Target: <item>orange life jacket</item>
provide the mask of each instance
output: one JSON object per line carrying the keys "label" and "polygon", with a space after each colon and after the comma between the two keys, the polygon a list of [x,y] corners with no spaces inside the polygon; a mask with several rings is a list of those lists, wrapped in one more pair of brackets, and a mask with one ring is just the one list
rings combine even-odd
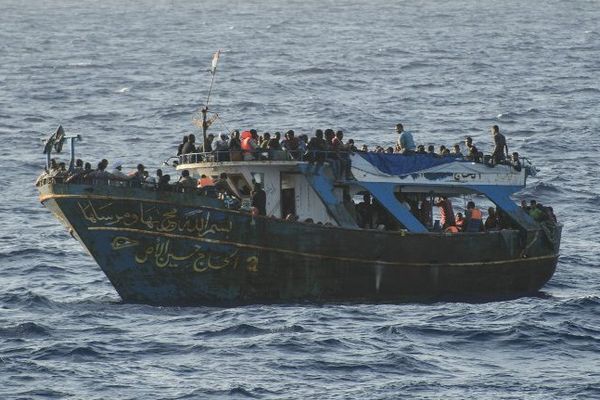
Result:
{"label": "orange life jacket", "polygon": [[245,152],[253,152],[255,149],[252,142],[252,136],[244,138],[241,142],[241,149]]}
{"label": "orange life jacket", "polygon": [[471,219],[480,220],[482,220],[482,213],[478,208],[474,208],[472,209],[471,210]]}
{"label": "orange life jacket", "polygon": [[198,179],[198,187],[202,187],[213,186],[214,184],[214,183],[213,179],[209,177],[204,177],[206,178],[202,178]]}

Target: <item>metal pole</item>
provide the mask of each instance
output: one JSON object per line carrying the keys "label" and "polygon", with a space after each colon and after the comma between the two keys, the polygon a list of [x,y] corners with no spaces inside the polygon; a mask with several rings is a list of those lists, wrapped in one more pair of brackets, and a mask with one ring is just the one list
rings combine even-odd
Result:
{"label": "metal pole", "polygon": [[[203,139],[202,150],[205,154],[207,151],[206,147],[207,139],[207,127],[208,129],[207,122],[207,115],[208,107],[206,106],[204,107],[203,107],[201,111],[202,115],[202,127]],[[208,103],[208,98],[207,100],[207,105]]]}

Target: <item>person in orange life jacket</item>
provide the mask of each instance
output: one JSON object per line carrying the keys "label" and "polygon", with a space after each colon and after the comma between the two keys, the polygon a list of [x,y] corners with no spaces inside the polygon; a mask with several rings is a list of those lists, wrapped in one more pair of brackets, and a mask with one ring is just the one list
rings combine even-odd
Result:
{"label": "person in orange life jacket", "polygon": [[197,187],[200,188],[201,188],[209,186],[214,186],[214,182],[212,178],[208,177],[204,174],[202,174],[200,179],[196,182],[198,183]]}
{"label": "person in orange life jacket", "polygon": [[456,220],[455,225],[458,229],[459,231],[463,231],[464,229],[465,219],[462,213],[460,212],[459,211],[456,215]]}
{"label": "person in orange life jacket", "polygon": [[482,212],[474,205],[476,204],[472,201],[467,202],[466,225],[466,232],[478,232],[482,230]]}
{"label": "person in orange life jacket", "polygon": [[442,225],[442,229],[445,229],[450,226],[455,225],[455,221],[452,204],[450,200],[447,196],[443,196],[434,204],[440,208],[440,224]]}
{"label": "person in orange life jacket", "polygon": [[451,233],[459,233],[460,231],[458,227],[456,226],[450,226],[444,230],[446,231],[444,232]]}
{"label": "person in orange life jacket", "polygon": [[245,160],[250,160],[254,159],[254,152],[256,148],[256,142],[253,137],[251,131],[243,131],[241,134],[241,148],[243,152]]}

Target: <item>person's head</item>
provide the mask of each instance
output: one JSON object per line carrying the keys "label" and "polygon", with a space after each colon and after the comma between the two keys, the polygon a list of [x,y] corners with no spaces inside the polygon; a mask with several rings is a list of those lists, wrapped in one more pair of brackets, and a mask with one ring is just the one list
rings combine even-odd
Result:
{"label": "person's head", "polygon": [[143,176],[147,178],[149,175],[148,171],[146,170],[144,170],[142,174]]}
{"label": "person's head", "polygon": [[517,161],[519,160],[519,156],[518,152],[513,152],[512,155],[512,159],[513,161]]}
{"label": "person's head", "polygon": [[281,133],[278,131],[276,131],[274,135],[276,140],[279,141],[281,138]]}
{"label": "person's head", "polygon": [[56,161],[56,159],[52,158],[50,161],[50,168],[55,169],[59,166],[58,165]]}
{"label": "person's head", "polygon": [[76,167],[83,167],[83,160],[79,159],[77,159],[75,163]]}
{"label": "person's head", "polygon": [[107,167],[109,163],[107,159],[102,159],[101,162],[104,166],[104,169],[107,168]]}
{"label": "person's head", "polygon": [[220,139],[224,141],[227,141],[229,138],[227,134],[223,133],[220,134]]}
{"label": "person's head", "polygon": [[430,153],[434,153],[435,151],[434,145],[429,145],[427,149],[428,152]]}
{"label": "person's head", "polygon": [[100,161],[97,165],[97,169],[100,171],[104,171],[105,167],[106,168],[104,164],[101,162]]}
{"label": "person's head", "polygon": [[227,174],[224,172],[220,174],[220,179],[222,180],[226,180],[227,178]]}
{"label": "person's head", "polygon": [[353,139],[350,139],[346,142],[350,145],[354,145],[355,143]]}
{"label": "person's head", "polygon": [[295,134],[296,133],[292,130],[288,130],[285,135],[287,139],[293,139]]}
{"label": "person's head", "polygon": [[423,145],[418,145],[417,148],[417,152],[425,152],[425,146]]}
{"label": "person's head", "polygon": [[526,208],[527,207],[527,203],[526,200],[521,200],[521,206],[522,208]]}
{"label": "person's head", "polygon": [[473,201],[469,201],[467,204],[467,209],[471,209],[475,208],[475,203]]}
{"label": "person's head", "polygon": [[258,140],[258,136],[259,138],[257,131],[255,129],[251,129],[250,131],[252,139],[257,140]]}
{"label": "person's head", "polygon": [[490,217],[493,217],[495,214],[495,208],[493,207],[489,207],[488,209],[488,213]]}
{"label": "person's head", "polygon": [[188,137],[188,141],[191,143],[195,143],[195,135],[193,134],[189,134]]}
{"label": "person's head", "polygon": [[254,191],[258,191],[262,189],[262,185],[260,183],[256,182],[255,182],[253,187]]}
{"label": "person's head", "polygon": [[450,150],[446,148],[444,148],[441,154],[444,155],[448,155],[450,154]]}
{"label": "person's head", "polygon": [[189,177],[190,173],[189,174],[189,170],[186,169],[182,171],[181,176],[184,177]]}
{"label": "person's head", "polygon": [[207,136],[207,140],[209,143],[213,141],[215,136],[213,135],[215,134],[208,134]]}
{"label": "person's head", "polygon": [[323,131],[320,129],[316,129],[315,133],[315,137],[322,139],[323,137]]}
{"label": "person's head", "polygon": [[392,154],[394,152],[394,148],[390,146],[386,148],[385,153],[390,154]]}
{"label": "person's head", "polygon": [[372,203],[371,202],[371,195],[369,193],[365,193],[363,196],[363,201],[368,204]]}
{"label": "person's head", "polygon": [[396,124],[395,129],[398,134],[402,133],[403,131],[403,125],[401,123],[397,123],[399,124]]}
{"label": "person's head", "polygon": [[460,151],[460,146],[459,144],[455,144],[453,147],[455,153],[459,153]]}
{"label": "person's head", "polygon": [[335,134],[335,137],[339,139],[340,140],[342,140],[344,135],[343,136],[343,132],[342,130],[338,130]]}
{"label": "person's head", "polygon": [[84,165],[84,170],[91,170],[91,164],[88,162],[87,161]]}
{"label": "person's head", "polygon": [[232,138],[237,139],[239,139],[240,134],[239,130],[235,130],[232,135]]}
{"label": "person's head", "polygon": [[446,147],[445,145],[441,145],[439,148],[439,150],[440,154],[444,152],[445,149],[446,151]]}
{"label": "person's head", "polygon": [[456,219],[458,220],[462,220],[464,217],[462,213],[460,212],[459,211],[456,215]]}
{"label": "person's head", "polygon": [[170,180],[170,175],[168,174],[166,174],[162,176],[162,180],[164,183],[168,183]]}
{"label": "person's head", "polygon": [[269,132],[265,132],[263,136],[263,141],[267,141],[270,140],[270,134]]}
{"label": "person's head", "polygon": [[499,126],[497,125],[493,125],[491,129],[492,134],[494,134],[494,135],[499,133]]}
{"label": "person's head", "polygon": [[531,208],[535,208],[537,205],[537,201],[535,200],[531,200],[530,202],[530,206]]}
{"label": "person's head", "polygon": [[141,173],[143,173],[145,168],[143,164],[138,164],[137,167],[137,171]]}
{"label": "person's head", "polygon": [[324,132],[325,139],[326,139],[329,143],[334,136],[335,138],[335,134],[333,130],[331,129],[326,129]]}
{"label": "person's head", "polygon": [[61,162],[58,164],[58,168],[63,171],[66,170],[66,166],[65,162]]}
{"label": "person's head", "polygon": [[183,138],[182,144],[183,143],[189,142],[188,141],[188,135],[184,135]]}
{"label": "person's head", "polygon": [[471,146],[473,141],[471,137],[469,136],[468,135],[465,139],[465,143],[467,146]]}
{"label": "person's head", "polygon": [[160,178],[161,177],[163,176],[163,171],[161,169],[157,169],[156,172],[156,176]]}
{"label": "person's head", "polygon": [[368,146],[365,144],[363,144],[361,148],[361,151],[366,152],[368,152]]}
{"label": "person's head", "polygon": [[201,179],[204,179],[208,177],[204,174],[202,174],[201,177]]}

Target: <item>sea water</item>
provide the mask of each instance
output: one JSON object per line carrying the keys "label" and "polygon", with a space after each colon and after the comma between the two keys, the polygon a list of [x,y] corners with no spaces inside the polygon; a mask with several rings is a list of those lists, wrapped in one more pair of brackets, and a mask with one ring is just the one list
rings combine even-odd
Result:
{"label": "sea water", "polygon": [[[335,1],[72,1],[0,0],[0,316],[0,399],[210,398],[419,398],[588,399],[600,397],[599,167],[600,129],[600,3],[596,1]],[[198,132],[192,120],[207,97],[211,56],[218,49],[223,49],[209,107],[223,118],[210,127],[215,134],[234,128],[311,133],[318,128],[341,129],[359,145],[394,145],[394,125],[401,121],[419,144],[454,145],[470,134],[481,151],[491,151],[490,125],[498,124],[511,149],[530,158],[540,171],[516,199],[534,199],[553,207],[564,227],[560,261],[554,278],[535,296],[492,303],[260,305],[232,308],[170,308],[123,304],[95,262],[39,202],[33,183],[44,163],[41,140],[62,123],[68,134],[81,133],[78,156],[94,165],[101,159],[122,160],[128,168],[142,162],[152,171],[173,153],[184,134]]]}

